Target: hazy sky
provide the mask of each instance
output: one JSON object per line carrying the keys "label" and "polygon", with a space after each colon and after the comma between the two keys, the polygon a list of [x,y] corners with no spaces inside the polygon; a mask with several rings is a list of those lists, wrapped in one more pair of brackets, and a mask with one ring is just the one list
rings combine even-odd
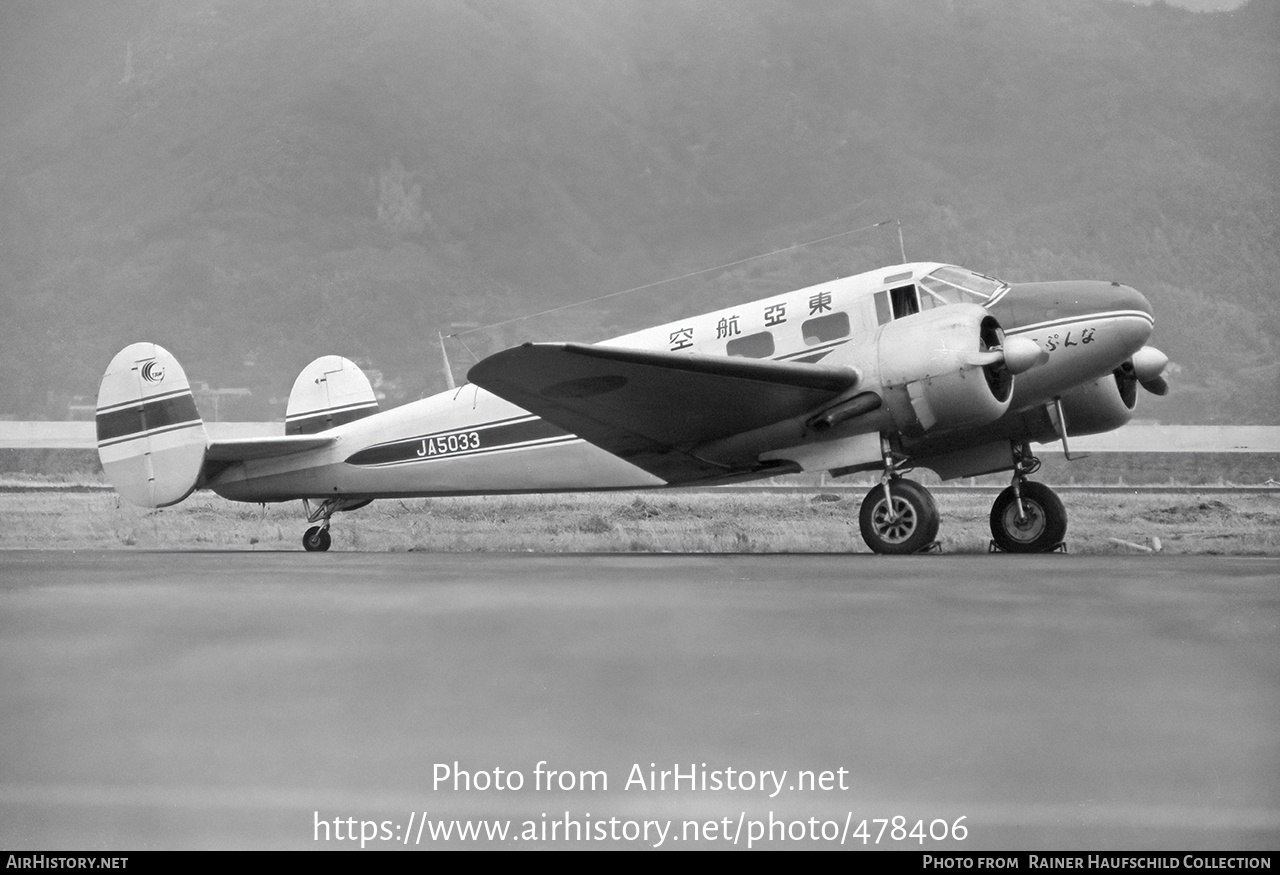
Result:
{"label": "hazy sky", "polygon": [[[1170,5],[1177,6],[1197,11],[1205,11],[1228,10],[1241,6],[1246,0],[1166,0]],[[1128,2],[1149,5],[1156,0],[1118,0],[1118,2]]]}

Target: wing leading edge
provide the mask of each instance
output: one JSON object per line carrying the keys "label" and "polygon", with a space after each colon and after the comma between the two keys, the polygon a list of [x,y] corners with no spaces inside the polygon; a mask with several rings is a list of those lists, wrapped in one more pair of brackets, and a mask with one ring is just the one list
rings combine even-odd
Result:
{"label": "wing leading edge", "polygon": [[696,454],[699,446],[811,412],[853,388],[860,377],[850,368],[602,346],[559,344],[525,344],[490,356],[469,370],[471,382],[670,482],[689,482],[740,473]]}

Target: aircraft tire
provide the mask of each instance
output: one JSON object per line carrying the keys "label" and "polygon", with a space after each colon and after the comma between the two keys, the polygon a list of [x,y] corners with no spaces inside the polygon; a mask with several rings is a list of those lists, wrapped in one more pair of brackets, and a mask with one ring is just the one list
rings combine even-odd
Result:
{"label": "aircraft tire", "polygon": [[327,551],[331,544],[331,537],[328,529],[317,526],[313,526],[305,532],[303,539],[303,545],[305,550],[309,552],[320,552]]}
{"label": "aircraft tire", "polygon": [[1002,551],[1017,553],[1050,552],[1063,542],[1067,527],[1067,514],[1061,499],[1047,486],[1039,482],[1025,481],[1021,486],[1023,505],[1026,511],[1026,519],[1019,524],[1016,495],[1012,486],[1002,491],[993,504],[990,516],[990,524],[993,540]]}
{"label": "aircraft tire", "polygon": [[895,479],[889,484],[896,520],[889,520],[889,505],[885,498],[883,486],[878,485],[872,488],[862,503],[859,516],[860,530],[865,543],[874,553],[899,555],[919,552],[935,541],[940,525],[940,518],[935,501],[927,489],[915,481],[904,479]]}

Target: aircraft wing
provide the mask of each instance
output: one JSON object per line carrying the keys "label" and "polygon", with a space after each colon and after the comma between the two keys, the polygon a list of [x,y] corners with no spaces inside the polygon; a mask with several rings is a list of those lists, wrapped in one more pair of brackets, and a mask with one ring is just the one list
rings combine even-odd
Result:
{"label": "aircraft wing", "polygon": [[670,482],[684,482],[731,474],[724,467],[697,457],[694,451],[700,444],[742,433],[808,412],[854,387],[859,377],[852,368],[578,344],[527,344],[492,355],[469,370],[471,382]]}

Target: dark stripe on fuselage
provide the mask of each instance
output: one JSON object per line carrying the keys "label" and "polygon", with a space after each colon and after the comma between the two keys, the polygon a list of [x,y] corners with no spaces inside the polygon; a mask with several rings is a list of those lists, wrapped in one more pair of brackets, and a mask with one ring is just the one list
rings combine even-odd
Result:
{"label": "dark stripe on fuselage", "polygon": [[828,351],[792,359],[792,361],[803,363],[816,363],[827,356],[830,352]]}
{"label": "dark stripe on fuselage", "polygon": [[850,338],[846,338],[834,342],[830,342],[823,345],[793,352],[774,357],[774,361],[795,361],[807,363],[812,363],[816,362],[838,347],[849,342]]}
{"label": "dark stripe on fuselage", "polygon": [[557,438],[574,439],[570,433],[544,420],[534,418],[511,422],[486,424],[467,429],[455,429],[417,436],[360,450],[345,460],[348,464],[368,466],[392,464],[401,462],[424,461],[495,450],[531,442]]}
{"label": "dark stripe on fuselage", "polygon": [[99,444],[118,441],[133,436],[162,429],[201,422],[192,394],[188,392],[160,399],[138,402],[131,406],[98,414],[96,418],[96,431]]}

